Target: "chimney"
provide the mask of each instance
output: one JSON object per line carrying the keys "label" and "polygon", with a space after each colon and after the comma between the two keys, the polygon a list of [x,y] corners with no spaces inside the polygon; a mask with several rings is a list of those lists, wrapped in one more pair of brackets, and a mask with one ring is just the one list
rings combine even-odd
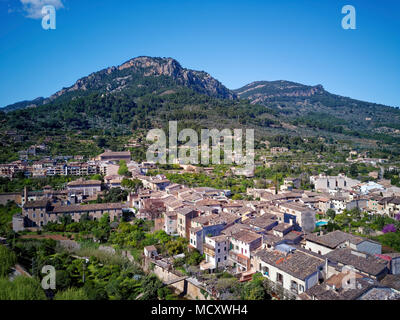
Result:
{"label": "chimney", "polygon": [[25,186],[24,189],[24,201],[25,203],[28,202],[28,193],[27,186]]}
{"label": "chimney", "polygon": [[326,279],[330,278],[328,276],[328,260],[326,257],[325,262],[325,275]]}

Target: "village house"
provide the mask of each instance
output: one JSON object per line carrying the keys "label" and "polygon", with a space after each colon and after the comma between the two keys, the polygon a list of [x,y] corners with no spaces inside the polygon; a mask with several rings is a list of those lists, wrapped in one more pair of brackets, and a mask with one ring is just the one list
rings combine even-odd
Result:
{"label": "village house", "polygon": [[288,148],[284,147],[271,147],[270,149],[270,153],[274,155],[275,155],[288,152],[289,150]]}
{"label": "village house", "polygon": [[378,203],[381,207],[381,212],[386,215],[392,218],[394,218],[395,214],[396,214],[400,213],[400,197],[394,196],[390,197],[385,197],[381,199]]}
{"label": "village house", "polygon": [[203,246],[206,236],[210,237],[219,235],[226,225],[226,221],[222,219],[215,219],[219,216],[215,214],[208,215],[204,215],[191,219],[190,238],[189,245],[195,248],[203,255]]}
{"label": "village house", "polygon": [[190,242],[190,236],[191,220],[199,215],[199,212],[195,207],[191,206],[187,206],[176,210],[177,216],[177,231],[180,237],[188,239]]}
{"label": "village house", "polygon": [[96,160],[103,161],[107,161],[117,163],[122,160],[129,162],[131,161],[131,155],[130,151],[117,152],[113,152],[109,151],[103,153],[98,156],[97,156]]}
{"label": "village house", "polygon": [[167,234],[172,235],[178,234],[177,233],[177,213],[173,211],[167,211],[165,212],[164,213],[164,230]]}
{"label": "village house", "polygon": [[296,296],[302,293],[312,287],[318,284],[324,264],[324,259],[320,258],[297,249],[286,245],[280,245],[281,247],[273,251],[264,249],[257,252],[252,259],[252,263],[256,271],[260,272],[271,281],[279,285],[290,294]]}
{"label": "village house", "polygon": [[75,193],[75,194],[80,193],[84,195],[85,196],[91,196],[95,195],[101,191],[101,181],[95,180],[77,180],[75,181],[69,182],[67,185],[67,189],[70,194]]}
{"label": "village house", "polygon": [[230,243],[228,237],[224,235],[219,235],[217,236],[206,236],[204,241],[203,248],[205,259],[200,265],[200,270],[208,270],[206,269],[212,270],[224,267],[228,265],[228,257],[229,247]]}
{"label": "village house", "polygon": [[301,184],[301,180],[298,178],[293,178],[287,177],[289,178],[284,178],[283,185],[279,188],[282,190],[288,190],[290,191],[294,189],[299,189]]}
{"label": "village house", "polygon": [[380,205],[379,202],[383,197],[378,194],[369,194],[368,197],[366,210],[370,212],[381,214],[385,214],[383,212],[383,205]]}
{"label": "village house", "polygon": [[347,200],[345,197],[341,196],[334,196],[330,198],[331,207],[336,213],[341,214],[346,208],[347,204]]}
{"label": "village house", "polygon": [[28,202],[24,203],[22,215],[25,219],[26,227],[41,227],[47,224],[49,220],[48,212],[51,211],[51,205],[49,199],[44,199],[40,200]]}
{"label": "village house", "polygon": [[337,176],[327,176],[323,174],[318,175],[320,176],[311,176],[309,181],[313,184],[316,191],[321,191],[321,192],[338,189],[351,190],[355,186],[361,182],[354,179],[349,178],[341,173]]}
{"label": "village house", "polygon": [[389,272],[386,259],[382,259],[375,255],[355,250],[351,248],[338,248],[332,251],[331,251],[324,256],[328,260],[329,264],[329,273],[335,273],[334,270],[339,271],[343,270],[343,268],[347,266],[359,273],[370,278],[378,280],[382,279],[385,275]]}
{"label": "village house", "polygon": [[353,273],[352,277],[349,274],[349,270],[333,275],[323,283],[315,285],[298,296],[299,300],[400,300],[400,291],[391,288],[380,283],[375,280],[366,277],[359,273]]}
{"label": "village house", "polygon": [[259,234],[252,231],[242,230],[236,233],[235,233],[230,236],[230,243],[229,259],[238,273],[244,272],[250,270],[251,266],[250,259],[251,253],[261,246],[262,242],[262,235]]}
{"label": "village house", "polygon": [[358,237],[348,233],[338,230],[336,230],[327,234],[319,236],[312,234],[307,235],[305,239],[305,249],[322,255],[325,255],[334,250],[338,248],[344,248],[348,247],[358,251],[365,252],[371,254],[380,254],[382,248],[380,244],[376,242],[366,238]]}
{"label": "village house", "polygon": [[119,220],[122,216],[123,209],[125,209],[126,205],[119,203],[102,203],[100,204],[77,205],[63,206],[55,206],[52,211],[48,212],[48,215],[51,221],[55,222],[58,221],[58,217],[62,215],[70,215],[73,221],[79,222],[83,214],[84,215],[88,215],[91,219],[95,220],[99,220],[103,215],[107,213],[110,217],[110,221]]}
{"label": "village house", "polygon": [[144,253],[145,257],[152,259],[157,257],[158,255],[158,253],[156,247],[153,245],[149,245],[151,246],[145,246],[144,249]]}
{"label": "village house", "polygon": [[315,229],[316,217],[316,211],[306,206],[299,203],[287,202],[289,203],[283,203],[279,204],[279,210],[284,213],[284,223],[290,223],[296,225],[297,223],[302,230],[307,232],[311,232]]}
{"label": "village house", "polygon": [[151,190],[165,190],[165,189],[170,183],[170,181],[163,175],[158,175],[154,177],[146,176],[139,176],[138,178],[142,183],[144,188],[147,188]]}
{"label": "village house", "polygon": [[0,177],[12,179],[16,173],[20,172],[20,168],[18,165],[14,164],[0,164]]}
{"label": "village house", "polygon": [[272,229],[272,233],[276,236],[282,238],[287,234],[293,230],[294,230],[294,225],[290,223],[278,223],[280,224],[276,224]]}
{"label": "village house", "polygon": [[278,221],[274,215],[270,215],[266,214],[261,216],[250,219],[246,219],[243,223],[249,225],[255,232],[259,233],[263,233],[269,230],[278,225]]}
{"label": "village house", "polygon": [[[121,218],[123,209],[127,206],[120,203],[108,203],[84,205],[58,205],[52,204],[47,198],[42,200],[27,202],[23,207],[22,216],[24,220],[24,227],[43,227],[49,222],[58,222],[61,216],[69,215],[71,217],[72,221],[79,222],[82,216],[83,215],[87,215],[94,220],[97,220],[101,218],[103,214],[108,213],[111,221],[118,220]],[[16,218],[16,228],[20,228],[20,221]]]}

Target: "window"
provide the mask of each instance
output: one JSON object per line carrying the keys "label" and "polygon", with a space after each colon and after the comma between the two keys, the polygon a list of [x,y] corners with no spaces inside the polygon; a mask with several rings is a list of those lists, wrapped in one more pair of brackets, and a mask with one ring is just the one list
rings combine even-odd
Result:
{"label": "window", "polygon": [[218,249],[218,253],[220,253],[220,249]]}
{"label": "window", "polygon": [[269,276],[269,268],[265,266],[261,268],[263,275]]}
{"label": "window", "polygon": [[291,283],[291,291],[295,293],[298,293],[298,286],[297,282],[292,280]]}
{"label": "window", "polygon": [[279,273],[277,273],[276,276],[276,281],[282,285],[283,285],[283,275]]}
{"label": "window", "polygon": [[32,218],[36,218],[36,214],[34,212],[32,216],[34,217]]}
{"label": "window", "polygon": [[218,262],[220,262],[220,258],[218,258]]}
{"label": "window", "polygon": [[304,286],[303,285],[299,285],[299,292],[304,292]]}

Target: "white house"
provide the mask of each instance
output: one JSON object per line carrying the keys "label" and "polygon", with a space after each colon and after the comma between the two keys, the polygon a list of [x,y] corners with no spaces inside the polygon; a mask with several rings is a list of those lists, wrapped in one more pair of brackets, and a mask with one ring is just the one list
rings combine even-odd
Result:
{"label": "white house", "polygon": [[376,254],[380,254],[382,246],[378,243],[369,239],[355,236],[351,234],[338,230],[319,236],[314,234],[310,234],[306,236],[306,240],[305,249],[319,254],[323,255],[327,254],[332,251],[339,248],[346,248],[346,247],[362,252],[368,253],[373,255]]}
{"label": "white house", "polygon": [[256,271],[260,272],[271,281],[280,285],[286,290],[297,296],[298,295],[317,284],[324,266],[324,260],[313,255],[293,248],[293,250],[289,252],[285,252],[277,250],[272,251],[270,250],[264,249],[257,252],[252,259],[252,263]]}
{"label": "white house", "polygon": [[229,247],[230,243],[228,237],[224,235],[220,235],[218,236],[210,237],[206,236],[203,246],[203,250],[205,255],[205,262],[201,266],[202,269],[215,269],[226,266],[228,263],[228,257]]}
{"label": "white house", "polygon": [[229,258],[236,268],[237,271],[240,272],[248,271],[250,268],[250,256],[251,252],[260,247],[262,243],[262,235],[256,233],[252,231],[246,230],[242,230],[238,232],[231,235],[230,240],[231,243],[230,246]]}

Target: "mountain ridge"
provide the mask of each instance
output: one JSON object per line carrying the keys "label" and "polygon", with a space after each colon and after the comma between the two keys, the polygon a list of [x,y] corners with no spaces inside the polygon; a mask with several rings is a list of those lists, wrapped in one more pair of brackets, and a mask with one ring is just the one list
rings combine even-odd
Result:
{"label": "mountain ridge", "polygon": [[[182,67],[178,61],[172,58],[164,58],[156,57],[140,56],[128,60],[117,66],[112,66],[90,74],[79,79],[72,85],[61,89],[47,98],[40,97],[33,100],[27,100],[8,105],[0,109],[6,112],[24,108],[30,106],[32,107],[47,104],[68,93],[79,91],[86,91],[93,90],[100,91],[102,90],[115,92],[123,89],[125,85],[130,81],[135,74],[145,77],[156,76],[164,76],[171,77],[180,85],[194,88],[199,93],[215,97],[227,99],[237,99],[237,96],[220,82],[204,71],[198,71]],[[121,72],[127,74],[125,77],[112,79],[116,82],[116,87],[111,86],[102,86],[101,82],[104,78]]]}
{"label": "mountain ridge", "polygon": [[[19,101],[0,108],[1,111],[7,112],[30,107],[34,107],[49,103],[69,92],[80,91],[86,91],[95,85],[98,76],[109,75],[116,71],[131,70],[141,73],[144,77],[155,76],[169,76],[173,78],[181,85],[196,88],[198,93],[206,94],[210,96],[222,98],[233,99],[241,98],[246,99],[250,99],[252,104],[259,103],[263,104],[266,100],[276,97],[308,97],[318,94],[326,93],[332,94],[324,89],[321,84],[313,85],[307,85],[287,80],[256,80],[237,89],[230,89],[226,87],[219,81],[206,72],[183,68],[178,61],[170,57],[165,58],[144,56],[139,56],[128,60],[119,65],[108,67],[78,79],[73,85],[63,88],[46,98],[40,97],[30,100]],[[394,106],[390,106],[379,103],[374,103],[337,95],[336,96],[386,107],[397,108]],[[122,85],[112,90],[117,91],[122,89],[127,79],[115,79]],[[268,94],[263,94],[254,90],[254,84],[258,89],[265,88],[269,90]],[[108,91],[108,87],[102,88],[96,89]],[[248,91],[254,91],[250,95]],[[283,84],[283,88],[278,87]]]}
{"label": "mountain ridge", "polygon": [[285,80],[269,81],[255,81],[235,90],[230,90],[208,73],[184,68],[175,59],[167,58],[141,56],[126,61],[120,65],[106,68],[81,78],[68,88],[63,88],[48,98],[39,98],[35,100],[17,103],[0,113],[2,132],[9,132],[16,129],[28,135],[34,132],[43,136],[52,133],[62,135],[65,131],[100,130],[127,132],[139,128],[146,129],[163,126],[169,120],[180,120],[182,125],[193,128],[208,127],[251,127],[263,131],[261,135],[285,134],[301,136],[323,136],[336,139],[368,139],[374,144],[381,143],[400,146],[400,109],[373,103],[365,102],[329,93],[321,84],[311,86]]}

